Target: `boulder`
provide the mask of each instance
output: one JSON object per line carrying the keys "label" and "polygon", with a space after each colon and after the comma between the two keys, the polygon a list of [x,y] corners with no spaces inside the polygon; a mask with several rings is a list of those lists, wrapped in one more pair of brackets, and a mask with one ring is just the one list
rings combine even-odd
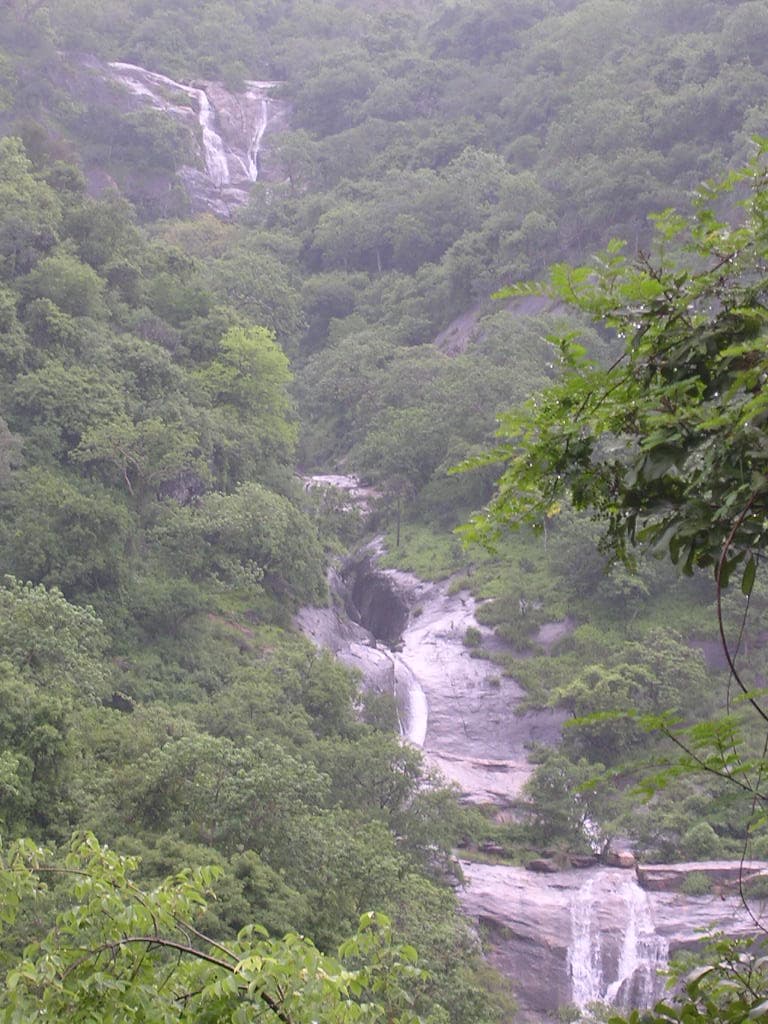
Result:
{"label": "boulder", "polygon": [[609,850],[604,856],[604,865],[611,867],[616,867],[624,869],[634,869],[637,863],[635,855],[630,850],[623,850],[613,851]]}
{"label": "boulder", "polygon": [[586,869],[596,866],[599,862],[599,858],[595,855],[579,855],[573,854],[569,856],[570,866],[577,869]]}
{"label": "boulder", "polygon": [[531,861],[526,864],[526,870],[531,872],[540,873],[556,873],[560,871],[559,865],[553,859],[538,858]]}
{"label": "boulder", "polygon": [[505,856],[507,851],[502,845],[494,842],[482,842],[479,846],[480,851],[487,854],[498,856]]}

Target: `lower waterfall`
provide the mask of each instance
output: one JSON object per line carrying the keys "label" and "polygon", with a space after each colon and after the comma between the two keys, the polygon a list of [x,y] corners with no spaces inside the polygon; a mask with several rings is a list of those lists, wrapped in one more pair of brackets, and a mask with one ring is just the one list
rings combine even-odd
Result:
{"label": "lower waterfall", "polygon": [[[582,1010],[592,1003],[605,1003],[617,1006],[647,1008],[660,996],[663,983],[661,972],[668,963],[669,943],[657,933],[649,896],[638,884],[633,873],[610,871],[588,877],[582,885],[572,893],[570,904],[571,938],[567,956],[573,1003]],[[605,920],[607,906],[612,920]]]}
{"label": "lower waterfall", "polygon": [[602,1002],[603,986],[603,958],[602,937],[599,923],[597,919],[594,891],[595,877],[590,877],[582,887],[574,892],[571,901],[570,913],[571,921],[571,943],[568,950],[568,969],[571,980],[572,992],[572,1001],[578,1008],[583,1009],[591,1003]]}
{"label": "lower waterfall", "polygon": [[402,737],[415,746],[423,748],[427,734],[428,722],[428,703],[423,689],[411,670],[398,654],[393,654],[395,687],[397,699],[400,731]]}
{"label": "lower waterfall", "polygon": [[658,997],[663,980],[661,973],[667,966],[669,954],[669,942],[657,933],[648,893],[640,887],[634,879],[628,879],[623,892],[627,906],[627,922],[620,954],[617,979],[607,989],[605,999],[608,1003],[625,1007],[650,1007]]}

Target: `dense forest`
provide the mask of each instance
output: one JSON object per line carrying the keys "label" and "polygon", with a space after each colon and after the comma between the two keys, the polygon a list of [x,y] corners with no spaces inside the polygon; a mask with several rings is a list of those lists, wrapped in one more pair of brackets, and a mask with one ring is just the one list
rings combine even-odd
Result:
{"label": "dense forest", "polygon": [[[225,984],[194,973],[163,994],[163,961],[130,961],[100,975],[100,1016],[91,1017],[83,981],[81,1020],[308,1020],[364,1017],[463,1024],[511,1019],[509,987],[483,963],[479,941],[457,912],[451,850],[490,841],[514,861],[544,848],[590,849],[623,834],[652,860],[742,855],[753,796],[716,775],[682,778],[643,804],[631,785],[669,755],[627,712],[707,717],[723,705],[710,574],[682,580],[667,562],[642,558],[631,568],[597,548],[598,527],[565,501],[540,529],[501,538],[494,549],[463,548],[452,531],[491,498],[498,467],[483,461],[471,473],[448,470],[491,445],[498,416],[558,379],[556,335],[572,332],[599,366],[612,363],[622,339],[582,311],[491,294],[623,237],[631,255],[652,247],[652,212],[687,205],[699,182],[745,164],[768,117],[768,9],[757,0],[525,0],[363,3],[356,0],[166,0],[5,0],[0,19],[0,826],[5,856],[2,966],[14,979],[0,1000],[3,1021],[67,1013],[75,967],[55,976],[55,935],[91,935],[107,949],[94,908],[114,900],[115,934],[145,933],[183,917],[179,948],[198,934],[222,944],[257,923],[266,933],[240,939],[292,979],[324,970],[330,987],[289,1007],[277,968]],[[514,672],[536,706],[565,708],[576,721],[559,748],[534,751],[539,766],[512,822],[463,805],[399,739],[393,701],[361,692],[355,675],[310,645],[291,624],[299,606],[327,601],[326,564],[361,539],[361,522],[343,504],[308,494],[298,474],[340,468],[357,473],[382,493],[372,526],[390,532],[402,509],[402,538],[389,537],[389,563],[473,589],[500,641],[499,670]],[[237,93],[251,79],[270,79],[290,112],[286,128],[268,139],[276,173],[252,185],[249,201],[226,220],[195,209],[176,172],[199,159],[198,139],[159,111],[128,107],[89,71],[89,59],[131,62],[185,82],[216,79]],[[531,642],[538,624],[570,615],[576,628],[550,656]],[[254,1017],[232,1015],[244,988],[257,993]],[[748,591],[753,615],[765,608],[768,592],[759,577]],[[94,893],[77,890],[58,871],[88,875]],[[768,834],[752,829],[750,853],[768,855]],[[727,593],[724,611],[738,621],[740,594]],[[308,937],[300,949],[278,941],[286,932]]]}

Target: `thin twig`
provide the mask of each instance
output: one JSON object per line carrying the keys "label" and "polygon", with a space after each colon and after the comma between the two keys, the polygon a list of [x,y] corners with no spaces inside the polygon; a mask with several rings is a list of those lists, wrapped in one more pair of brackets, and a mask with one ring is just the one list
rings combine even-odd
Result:
{"label": "thin twig", "polygon": [[721,577],[728,553],[733,543],[736,534],[746,518],[758,496],[757,492],[753,492],[744,508],[734,523],[723,545],[716,569],[717,597],[717,618],[721,644],[732,677],[742,691],[749,703],[762,719],[768,725],[768,714],[753,697],[736,668],[725,633],[722,606],[722,592]]}

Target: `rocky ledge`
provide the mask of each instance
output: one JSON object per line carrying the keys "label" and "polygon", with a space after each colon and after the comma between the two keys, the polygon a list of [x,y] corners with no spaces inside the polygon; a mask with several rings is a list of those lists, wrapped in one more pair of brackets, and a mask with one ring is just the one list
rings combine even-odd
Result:
{"label": "rocky ledge", "polygon": [[664,864],[638,865],[636,870],[639,883],[643,889],[653,892],[683,892],[687,879],[694,875],[704,876],[709,879],[712,892],[718,895],[725,893],[738,894],[740,887],[748,889],[754,886],[758,879],[765,880],[768,886],[768,861],[716,861],[687,862]]}

